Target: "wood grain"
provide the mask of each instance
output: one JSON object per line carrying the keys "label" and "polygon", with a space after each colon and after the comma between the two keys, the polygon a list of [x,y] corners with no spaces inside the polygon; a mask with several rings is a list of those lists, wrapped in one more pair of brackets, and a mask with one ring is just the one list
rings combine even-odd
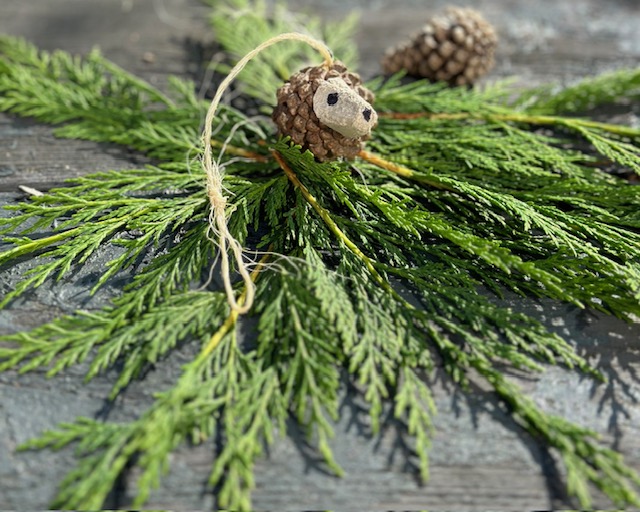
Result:
{"label": "wood grain", "polygon": [[[258,464],[254,497],[255,510],[341,509],[520,510],[571,507],[562,487],[562,473],[553,454],[521,431],[491,394],[478,388],[471,396],[459,393],[438,371],[431,384],[438,407],[431,456],[431,478],[427,485],[418,485],[401,428],[389,420],[381,436],[372,436],[357,395],[346,390],[333,444],[338,461],[348,472],[342,480],[328,475],[293,423]],[[195,77],[201,67],[199,47],[213,38],[206,24],[208,8],[194,0],[51,0],[47,2],[1,1],[0,32],[23,36],[44,48],[84,53],[99,44],[106,56],[130,71],[162,87],[168,74]],[[195,348],[183,347],[132,387],[114,404],[104,401],[115,374],[108,373],[87,384],[82,381],[84,367],[75,368],[50,381],[40,373],[19,376],[14,372],[0,373],[0,509],[44,509],[55,493],[56,483],[73,464],[73,451],[15,453],[15,446],[42,431],[81,415],[118,421],[134,418],[152,402],[151,392],[170,386]],[[497,27],[501,37],[497,68],[489,79],[515,75],[520,83],[567,82],[605,70],[637,64],[640,56],[640,8],[635,1],[578,0],[525,2],[483,0],[474,3]],[[540,406],[598,431],[640,470],[640,385],[638,381],[640,326],[547,301],[530,301],[510,297],[506,304],[540,318],[552,329],[576,343],[582,351],[597,358],[610,383],[599,386],[575,373],[553,368],[537,378],[514,376]],[[50,127],[0,114],[0,204],[9,204],[20,198],[19,184],[46,190],[71,177],[98,170],[140,167],[146,158],[117,146],[55,139]],[[294,1],[295,5],[336,20],[353,8],[361,9],[362,21],[356,37],[361,50],[363,75],[370,77],[378,73],[378,60],[385,47],[407,36],[446,2],[434,0],[426,9],[420,0],[404,0],[390,3],[355,0]],[[123,285],[115,281],[92,298],[87,293],[110,253],[96,256],[67,282],[47,284],[0,313],[0,332],[22,331],[65,312],[102,307]],[[149,502],[149,508],[179,509],[216,507],[215,495],[205,484],[216,447],[209,445],[180,448],[172,459],[172,469]],[[106,506],[121,508],[129,505],[137,476],[134,470],[124,475]],[[31,263],[25,262],[0,272],[0,294],[12,288]],[[626,120],[634,121],[631,106]],[[151,51],[154,59],[142,58]]]}

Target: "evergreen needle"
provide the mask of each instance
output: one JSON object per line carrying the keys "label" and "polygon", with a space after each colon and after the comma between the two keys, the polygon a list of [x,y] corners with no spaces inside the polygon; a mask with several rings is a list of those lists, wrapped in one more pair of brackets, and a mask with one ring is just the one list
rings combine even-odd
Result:
{"label": "evergreen needle", "polygon": [[[83,60],[62,52],[44,53],[21,39],[0,36],[0,111],[55,124],[57,136],[116,143],[147,154],[156,163],[141,169],[95,173],[7,206],[10,216],[0,219],[2,269],[28,258],[37,262],[1,301],[8,308],[17,297],[50,279],[71,280],[74,270],[99,254],[110,257],[92,292],[118,277],[128,281],[107,308],[64,316],[28,331],[0,336],[0,370],[45,371],[51,376],[86,360],[88,380],[114,367],[120,368],[109,397],[114,398],[181,343],[199,343],[200,353],[184,367],[174,386],[155,395],[155,402],[135,420],[122,424],[79,418],[24,444],[24,449],[77,447],[78,465],[63,478],[52,507],[99,509],[124,469],[134,463],[140,470],[133,506],[141,507],[169,468],[170,454],[182,443],[222,440],[208,479],[222,507],[250,511],[255,462],[292,417],[302,426],[330,472],[343,475],[330,447],[345,380],[365,401],[373,432],[378,434],[385,409],[406,427],[416,473],[427,480],[434,400],[424,377],[439,359],[453,383],[468,391],[472,381],[481,381],[492,390],[515,422],[558,455],[566,470],[566,487],[584,509],[591,506],[594,486],[619,507],[640,505],[640,477],[590,431],[541,409],[505,376],[505,368],[537,373],[549,365],[563,365],[601,380],[604,376],[569,343],[534,318],[502,306],[498,300],[508,291],[527,297],[546,297],[635,321],[640,315],[640,188],[604,170],[613,163],[627,172],[640,171],[640,130],[569,115],[606,102],[637,100],[638,70],[626,70],[590,79],[564,90],[546,87],[516,93],[502,83],[481,91],[419,81],[403,85],[398,76],[372,82],[380,124],[355,162],[322,163],[275,134],[272,124],[221,105],[211,145],[220,155],[230,232],[246,249],[265,252],[251,275],[256,285],[255,336],[241,342],[237,337],[238,313],[229,312],[224,293],[207,289],[215,254],[208,223],[208,204],[199,164],[198,133],[207,106],[194,95],[195,84],[171,78],[164,94],[93,52]],[[248,0],[211,0],[217,39],[232,61],[272,36],[295,29],[303,20],[284,9]],[[268,111],[278,86],[311,58],[303,49],[287,44],[273,47],[239,76],[241,90]],[[329,26],[304,18],[308,30],[326,41],[343,62],[355,59],[351,20]],[[240,284],[233,289],[243,302]]]}
{"label": "evergreen needle", "polygon": [[332,219],[328,211],[320,205],[316,199],[300,181],[296,175],[288,165],[280,153],[274,151],[274,157],[289,179],[323,220],[332,233],[345,244],[347,248],[353,252],[364,264],[375,280],[379,284],[388,291],[395,293],[385,280],[379,274],[370,258],[361,251],[353,241],[351,241]]}

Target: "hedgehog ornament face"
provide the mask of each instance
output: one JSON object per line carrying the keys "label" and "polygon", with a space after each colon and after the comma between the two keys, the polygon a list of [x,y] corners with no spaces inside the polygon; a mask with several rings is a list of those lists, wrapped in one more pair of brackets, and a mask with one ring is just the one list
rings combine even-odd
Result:
{"label": "hedgehog ornament face", "polygon": [[277,103],[272,116],[281,134],[290,136],[293,142],[302,146],[303,150],[310,150],[319,161],[328,161],[340,158],[353,159],[361,151],[364,142],[377,122],[377,115],[371,105],[374,97],[373,93],[361,85],[361,81],[358,75],[350,73],[342,63],[335,61],[330,67],[322,66],[308,67],[293,75],[277,92]]}
{"label": "hedgehog ornament face", "polygon": [[348,138],[360,138],[370,135],[371,130],[377,123],[377,113],[373,110],[372,106],[352,89],[340,78],[331,78],[320,84],[313,97],[313,109],[321,123]]}

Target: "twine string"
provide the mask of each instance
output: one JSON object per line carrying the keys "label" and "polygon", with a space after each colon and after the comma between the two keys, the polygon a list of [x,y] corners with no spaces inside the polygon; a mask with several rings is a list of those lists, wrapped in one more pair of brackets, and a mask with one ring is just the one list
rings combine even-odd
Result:
{"label": "twine string", "polygon": [[[289,40],[302,41],[318,51],[324,59],[323,66],[330,67],[333,63],[333,57],[330,50],[324,43],[304,34],[289,32],[268,39],[248,53],[235,65],[219,86],[206,114],[204,128],[202,136],[203,154],[202,163],[206,178],[206,188],[210,204],[209,223],[210,228],[217,237],[221,260],[221,275],[230,308],[240,314],[248,312],[252,306],[255,295],[255,284],[252,279],[248,267],[243,258],[243,248],[239,241],[229,232],[227,220],[227,200],[223,192],[223,178],[220,168],[212,156],[212,146],[211,141],[213,129],[213,122],[223,94],[228,88],[230,84],[249,62],[265,49],[282,41]],[[245,286],[245,294],[243,303],[236,299],[231,280],[228,249],[230,249]]]}

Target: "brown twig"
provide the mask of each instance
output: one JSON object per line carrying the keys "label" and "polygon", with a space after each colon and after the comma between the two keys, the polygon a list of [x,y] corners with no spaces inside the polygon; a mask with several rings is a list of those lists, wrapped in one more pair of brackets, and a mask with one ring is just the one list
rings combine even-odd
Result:
{"label": "brown twig", "polygon": [[[234,146],[228,145],[224,145],[224,151],[229,154],[236,156],[238,156],[259,162],[267,162],[270,160],[268,155],[262,154],[245,149]],[[212,139],[211,142],[212,147],[222,148],[223,144],[220,142]],[[259,141],[259,143],[263,141]]]}

